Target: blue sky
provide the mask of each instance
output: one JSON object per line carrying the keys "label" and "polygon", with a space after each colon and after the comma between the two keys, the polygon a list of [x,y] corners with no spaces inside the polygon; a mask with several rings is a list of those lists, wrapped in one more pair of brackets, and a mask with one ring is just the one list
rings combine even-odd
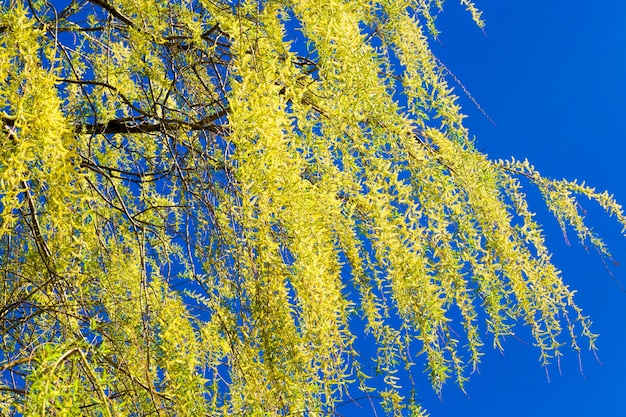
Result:
{"label": "blue sky", "polygon": [[[579,179],[600,190],[608,189],[626,207],[626,75],[626,1],[612,0],[595,3],[581,0],[476,1],[487,22],[484,36],[457,1],[449,0],[439,18],[440,43],[434,45],[434,52],[462,82],[498,126],[493,126],[457,88],[471,134],[476,136],[476,147],[494,158],[528,158],[542,174],[555,178]],[[441,401],[425,383],[418,395],[433,417],[550,416],[626,416],[626,295],[613,280],[595,252],[587,252],[571,238],[572,247],[566,245],[556,222],[544,209],[534,193],[529,192],[533,207],[547,234],[547,243],[554,253],[553,260],[562,271],[564,280],[577,291],[577,302],[592,319],[595,332],[601,334],[598,341],[600,365],[591,352],[582,352],[583,377],[576,353],[567,350],[561,364],[562,376],[556,366],[549,367],[550,383],[538,361],[538,352],[522,330],[520,340],[508,339],[503,355],[486,345],[483,362],[466,387],[467,396],[452,384],[445,386]],[[626,238],[620,235],[617,223],[603,215],[594,203],[582,201],[593,227],[604,236],[615,258],[623,266],[611,268],[615,277],[626,284]]]}

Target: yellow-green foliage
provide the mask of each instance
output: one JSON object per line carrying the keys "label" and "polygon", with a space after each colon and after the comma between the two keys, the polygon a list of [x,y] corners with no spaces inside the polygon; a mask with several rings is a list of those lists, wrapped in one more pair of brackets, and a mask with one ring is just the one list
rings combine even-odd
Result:
{"label": "yellow-green foliage", "polygon": [[[1,338],[0,414],[47,415],[326,415],[350,393],[371,391],[373,374],[360,354],[359,326],[376,342],[375,366],[384,386],[377,392],[389,413],[426,415],[408,394],[414,382],[397,377],[404,368],[419,376],[415,358],[423,354],[432,386],[438,391],[451,376],[461,387],[482,356],[485,339],[498,347],[518,322],[529,326],[545,365],[558,354],[565,339],[578,351],[576,336],[582,333],[594,349],[594,335],[555,266],[524,196],[519,177],[538,187],[564,231],[572,228],[581,240],[609,256],[604,243],[585,224],[574,197],[582,195],[594,200],[626,228],[626,216],[612,197],[581,184],[544,178],[527,162],[490,160],[470,143],[460,110],[428,43],[437,33],[434,17],[443,6],[443,0],[298,0],[234,2],[207,0],[87,0],[57,11],[46,2],[3,1],[0,10],[0,192]],[[473,2],[461,0],[480,28],[484,24]],[[464,330],[452,332],[455,321]]]}

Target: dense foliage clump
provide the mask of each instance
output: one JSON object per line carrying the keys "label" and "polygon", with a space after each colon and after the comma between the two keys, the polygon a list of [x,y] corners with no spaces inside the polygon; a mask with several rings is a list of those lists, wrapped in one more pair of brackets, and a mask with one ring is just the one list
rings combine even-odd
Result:
{"label": "dense foliage clump", "polygon": [[[603,243],[585,224],[574,196],[589,196],[626,226],[624,214],[613,198],[578,183],[545,179],[527,161],[493,161],[473,147],[442,67],[429,48],[429,36],[436,36],[434,17],[444,1],[406,0],[355,1],[305,0],[232,2],[224,0],[73,0],[62,5],[42,1],[4,0],[0,6],[0,332],[0,415],[327,415],[350,394],[374,390],[388,412],[426,414],[409,394],[415,382],[397,377],[421,354],[435,390],[452,376],[461,386],[481,358],[484,329],[497,347],[518,321],[530,327],[544,364],[559,356],[565,339],[578,351],[576,335],[583,334],[593,347],[594,336],[554,265],[519,181],[537,186],[562,227],[575,229],[581,241],[608,255]],[[375,343],[375,368],[365,366],[356,321]],[[470,1],[462,1],[480,27],[480,14]]]}

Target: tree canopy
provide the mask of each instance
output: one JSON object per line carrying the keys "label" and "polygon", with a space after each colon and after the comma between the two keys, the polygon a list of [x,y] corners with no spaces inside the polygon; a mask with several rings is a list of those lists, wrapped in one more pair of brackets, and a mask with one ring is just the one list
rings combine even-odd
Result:
{"label": "tree canopy", "polygon": [[[484,342],[496,346],[520,324],[529,327],[544,366],[561,356],[566,343],[571,350],[594,349],[595,334],[552,260],[541,229],[528,205],[523,187],[537,187],[564,232],[573,230],[581,243],[611,257],[602,240],[587,225],[576,197],[593,199],[626,230],[626,216],[612,196],[578,182],[542,177],[528,161],[491,159],[474,148],[444,67],[428,46],[438,36],[435,18],[444,0],[284,0],[278,1],[166,0],[1,0],[0,5],[0,326],[0,415],[186,415],[334,415],[339,404],[360,393],[377,397],[389,414],[426,416],[416,394],[421,361],[436,392],[451,378],[461,387],[481,360]],[[470,0],[460,1],[480,28],[482,16]],[[363,339],[371,340],[376,354],[371,361],[363,353]]]}

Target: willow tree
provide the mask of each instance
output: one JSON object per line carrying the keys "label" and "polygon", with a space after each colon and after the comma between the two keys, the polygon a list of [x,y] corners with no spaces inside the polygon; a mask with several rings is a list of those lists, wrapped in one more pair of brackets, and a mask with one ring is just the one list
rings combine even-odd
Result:
{"label": "willow tree", "polygon": [[[565,342],[578,352],[581,334],[593,350],[595,334],[551,260],[541,230],[527,204],[521,185],[538,187],[563,229],[573,228],[582,243],[609,255],[602,241],[585,224],[575,196],[588,196],[626,226],[624,214],[613,198],[578,183],[544,178],[526,161],[493,161],[473,147],[444,69],[428,47],[437,32],[433,17],[444,1],[408,0],[293,0],[234,2],[223,0],[73,0],[63,5],[43,0],[4,0],[0,9],[0,264],[1,271],[0,412],[4,415],[178,415],[329,415],[350,395],[372,391],[389,413],[426,415],[412,394],[422,372],[414,363],[420,354],[435,391],[450,378],[461,386],[482,357],[484,341],[495,346],[520,323],[530,328],[544,364],[560,356]],[[365,335],[375,346],[374,367],[360,353]],[[480,27],[480,14],[469,0],[460,1]]]}

